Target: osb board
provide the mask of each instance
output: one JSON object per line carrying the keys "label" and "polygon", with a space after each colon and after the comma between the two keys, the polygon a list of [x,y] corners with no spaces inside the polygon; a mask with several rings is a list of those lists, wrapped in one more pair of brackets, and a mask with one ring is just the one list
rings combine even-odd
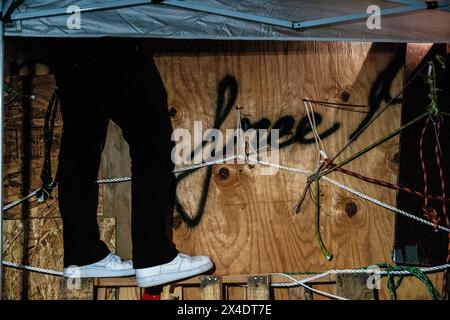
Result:
{"label": "osb board", "polygon": [[[21,198],[42,185],[40,177],[43,165],[45,148],[43,140],[45,116],[49,101],[56,85],[53,75],[48,74],[48,70],[44,65],[38,64],[29,69],[24,67],[20,68],[17,75],[7,76],[7,81],[17,90],[28,96],[33,96],[33,99],[18,98],[5,106],[4,165],[4,202],[9,203]],[[29,210],[28,215],[33,218],[42,217],[59,217],[57,201],[57,189],[52,194],[54,198],[49,200],[43,205],[39,205],[35,198],[29,200],[29,209],[19,206],[5,212],[5,219],[20,219],[24,214],[23,210]],[[62,114],[58,112],[55,124],[51,155],[52,175],[55,175],[58,162],[59,149],[62,132]],[[98,210],[100,215],[103,210],[101,204]]]}
{"label": "osb board", "polygon": [[[63,265],[63,251],[62,222],[60,218],[30,219],[30,238],[28,250],[29,258],[29,262],[31,266],[39,267],[58,271],[62,271]],[[5,299],[20,299],[22,287],[22,279],[24,276],[28,277],[28,299],[42,300],[57,299],[61,298],[59,290],[60,281],[60,277],[32,272],[26,272],[26,275],[20,270],[4,267],[4,286],[3,291]],[[23,239],[23,224],[21,220],[4,220],[4,238],[5,238],[3,259],[6,261],[21,263],[24,248]],[[106,243],[113,253],[116,245],[115,228],[115,218],[99,218],[99,222],[101,237]]]}

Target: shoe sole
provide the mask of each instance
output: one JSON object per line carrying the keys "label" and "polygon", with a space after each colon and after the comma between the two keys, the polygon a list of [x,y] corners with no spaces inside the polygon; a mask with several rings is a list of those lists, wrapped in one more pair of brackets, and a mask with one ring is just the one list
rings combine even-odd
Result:
{"label": "shoe sole", "polygon": [[131,276],[135,275],[135,271],[134,269],[128,270],[107,270],[100,268],[85,268],[87,269],[80,268],[80,272],[79,273],[75,272],[68,274],[64,273],[64,277],[69,278],[93,278],[124,277]]}
{"label": "shoe sole", "polygon": [[139,287],[151,287],[160,285],[191,277],[205,272],[213,268],[213,263],[209,261],[209,263],[197,268],[188,270],[186,271],[160,274],[152,276],[144,277],[136,277],[136,281]]}

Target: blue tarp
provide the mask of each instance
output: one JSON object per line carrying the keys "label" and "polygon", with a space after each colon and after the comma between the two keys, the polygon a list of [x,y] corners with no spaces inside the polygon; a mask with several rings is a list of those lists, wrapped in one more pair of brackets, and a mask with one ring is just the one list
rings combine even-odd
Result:
{"label": "blue tarp", "polygon": [[[104,36],[127,37],[147,37],[189,39],[254,40],[341,40],[366,41],[407,42],[450,42],[450,12],[442,10],[423,10],[397,15],[381,17],[381,30],[368,30],[365,20],[315,27],[304,30],[296,30],[255,22],[187,9],[173,7],[162,4],[152,4],[131,7],[81,13],[80,30],[71,30],[67,28],[67,15],[39,18],[12,22],[6,25],[6,36],[51,37],[100,37]],[[342,0],[336,1],[308,0],[184,0],[185,3],[199,3],[208,7],[229,10],[289,21],[303,21],[362,12],[366,12],[368,6],[374,4],[384,8],[400,7],[406,5],[387,1],[366,1]],[[86,7],[115,0],[95,1],[91,0],[79,1],[61,0],[25,0],[13,13],[36,12],[43,12],[60,8],[65,9],[71,5]],[[423,4],[425,1],[416,1]]]}

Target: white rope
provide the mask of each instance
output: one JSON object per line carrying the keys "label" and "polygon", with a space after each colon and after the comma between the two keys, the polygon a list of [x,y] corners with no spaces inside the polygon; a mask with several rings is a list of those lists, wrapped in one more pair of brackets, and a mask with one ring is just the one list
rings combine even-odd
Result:
{"label": "white rope", "polygon": [[371,202],[375,204],[391,211],[402,215],[419,222],[441,230],[450,233],[450,228],[440,225],[436,225],[432,222],[418,216],[412,214],[400,209],[376,199],[362,193],[340,183],[325,176],[323,179],[335,185],[340,188],[349,192],[363,199]]}
{"label": "white rope", "polygon": [[[217,164],[227,163],[226,162],[234,160],[238,158],[238,157],[234,155],[229,157],[214,160],[205,162],[198,164],[181,168],[175,169],[172,172],[176,174],[201,168]],[[120,178],[111,178],[96,180],[95,183],[100,184],[105,184],[120,183],[127,182],[131,181],[131,177],[124,177]]]}
{"label": "white rope", "polygon": [[3,265],[14,268],[22,269],[35,272],[40,273],[58,276],[63,276],[63,272],[47,269],[29,266],[27,266],[20,264],[11,262],[3,261]]}
{"label": "white rope", "polygon": [[[331,270],[303,279],[294,281],[287,283],[272,283],[271,285],[274,287],[289,287],[298,286],[310,282],[317,280],[324,277],[336,274],[368,274],[387,275],[387,271],[378,270],[374,269],[337,269]],[[450,263],[442,265],[424,268],[420,268],[419,270],[424,273],[429,273],[433,272],[440,271],[450,268]],[[412,274],[407,270],[403,270],[401,271],[390,271],[389,274],[394,275],[407,275]]]}
{"label": "white rope", "polygon": [[97,184],[105,184],[120,183],[127,182],[131,181],[131,177],[124,177],[120,178],[109,178],[97,180],[94,182]]}
{"label": "white rope", "polygon": [[[322,179],[365,200],[373,203],[388,210],[402,215],[411,219],[446,232],[450,233],[450,228],[440,225],[435,226],[435,224],[425,219],[407,212],[362,193],[324,175]],[[236,159],[245,159],[245,157],[233,155],[229,157],[215,160],[173,170],[174,173],[179,173],[226,162]],[[280,165],[260,160],[255,161],[260,164],[277,168],[284,171],[296,173],[306,176],[310,176],[312,172],[308,170],[304,169]],[[21,199],[4,206],[3,211],[6,211],[16,206],[34,196],[41,189],[37,189],[25,197]],[[95,182],[99,184],[118,183],[131,181],[131,177],[125,177],[121,178],[113,178],[98,180]]]}
{"label": "white rope", "polygon": [[241,158],[235,155],[234,155],[228,157],[210,161],[205,162],[198,164],[177,169],[176,169],[172,172],[177,173],[181,173],[186,171],[190,171],[196,169],[213,165],[218,164],[222,164],[239,158]]}
{"label": "white rope", "polygon": [[242,134],[242,130],[241,119],[240,110],[241,109],[237,108],[237,115],[236,122],[237,120],[236,127],[237,135],[236,139],[237,143],[237,147],[236,149],[238,157],[246,157],[245,147],[245,143],[244,138]]}
{"label": "white rope", "polygon": [[[440,225],[435,226],[435,224],[423,218],[419,217],[400,209],[369,196],[362,193],[358,191],[332,179],[326,176],[323,176],[322,179],[363,199],[373,203],[388,210],[402,215],[419,222],[430,226],[434,228],[435,227],[443,231],[450,233],[450,228]],[[297,173],[307,176],[311,175],[311,171],[303,169],[296,168],[279,165],[264,161],[259,160],[258,163],[268,166],[274,167],[285,171]]]}
{"label": "white rope", "polygon": [[3,207],[3,211],[6,211],[11,209],[15,207],[23,202],[36,195],[40,188],[39,188],[23,198],[15,201],[6,205]]}
{"label": "white rope", "polygon": [[[387,271],[383,271],[374,269],[337,269],[333,270],[330,270],[304,279],[298,280],[286,274],[280,273],[274,274],[289,278],[293,282],[283,283],[271,283],[271,286],[276,287],[286,287],[303,286],[310,290],[336,299],[345,300],[344,298],[314,289],[306,285],[306,283],[315,281],[321,278],[335,274],[370,274],[387,275]],[[49,269],[34,267],[6,261],[2,261],[3,265],[14,268],[22,269],[35,272],[40,273],[58,276],[63,276],[63,272]],[[450,268],[450,263],[442,265],[424,268],[420,268],[419,270],[424,273],[429,273],[444,270]],[[402,271],[391,271],[390,275],[407,275],[411,274],[407,269]]]}
{"label": "white rope", "polygon": [[[175,174],[196,169],[213,165],[220,164],[237,159],[245,159],[245,157],[241,157],[235,155],[228,157],[193,165],[173,170]],[[9,210],[15,207],[36,195],[41,189],[40,187],[23,198],[20,199],[8,204],[3,207],[4,212]],[[94,182],[97,184],[109,184],[129,182],[131,181],[131,177],[120,177],[118,178],[109,178],[97,180]]]}
{"label": "white rope", "polygon": [[[333,299],[340,300],[349,300],[349,299],[339,296],[331,294],[327,292],[322,291],[317,289],[315,289],[303,283],[299,284],[299,285],[311,291],[316,293]],[[273,275],[277,275],[285,277],[289,279],[294,282],[297,282],[297,279],[286,274],[280,273],[276,273]]]}
{"label": "white rope", "polygon": [[313,134],[314,137],[317,150],[317,167],[319,168],[321,164],[321,157],[325,158],[324,159],[328,158],[326,154],[324,146],[319,134],[317,130],[317,127],[314,114],[314,110],[313,105],[307,97],[303,100],[303,101],[307,115]]}

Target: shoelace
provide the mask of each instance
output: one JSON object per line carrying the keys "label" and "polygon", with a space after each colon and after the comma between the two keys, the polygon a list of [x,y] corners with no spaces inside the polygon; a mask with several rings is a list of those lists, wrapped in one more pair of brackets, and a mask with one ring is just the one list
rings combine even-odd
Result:
{"label": "shoelace", "polygon": [[115,266],[121,266],[124,262],[124,260],[120,257],[116,255],[111,254],[109,257],[109,259],[108,263],[110,263]]}

